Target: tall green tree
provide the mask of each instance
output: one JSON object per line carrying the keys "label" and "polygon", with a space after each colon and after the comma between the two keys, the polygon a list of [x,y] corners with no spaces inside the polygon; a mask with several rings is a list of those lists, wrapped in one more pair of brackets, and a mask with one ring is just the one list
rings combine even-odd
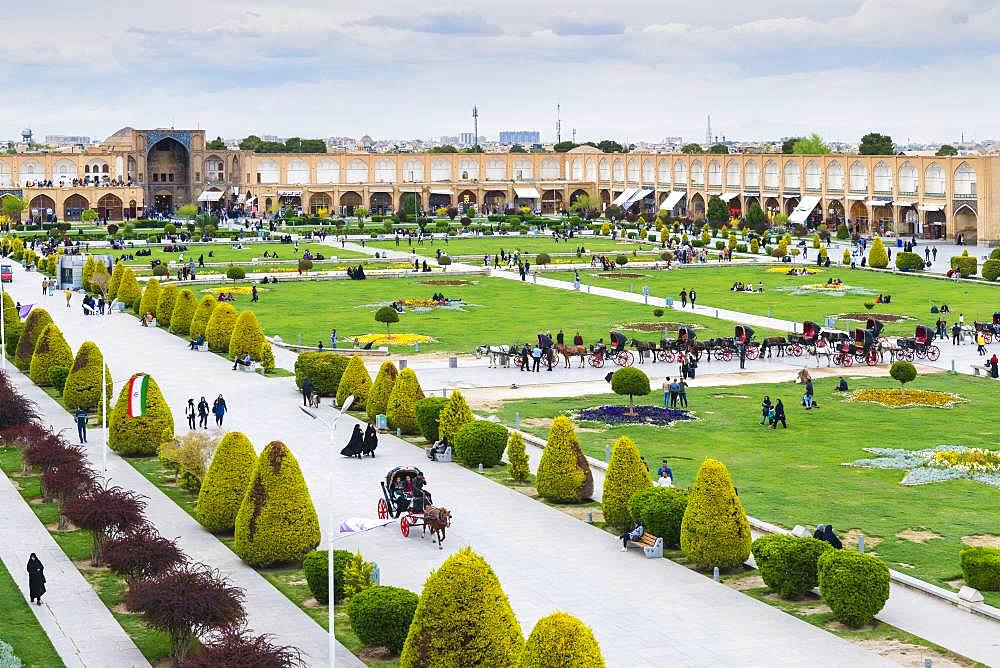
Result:
{"label": "tall green tree", "polygon": [[596,147],[603,152],[608,153],[623,153],[627,151],[623,145],[616,141],[608,139],[604,139],[597,143]]}
{"label": "tall green tree", "polygon": [[12,222],[19,222],[22,212],[28,208],[28,203],[26,199],[13,194],[9,194],[0,198],[0,211]]}
{"label": "tall green tree", "polygon": [[258,136],[254,135],[250,135],[239,142],[239,148],[243,150],[248,150],[255,151],[259,147],[263,140]]}
{"label": "tall green tree", "polygon": [[695,143],[688,143],[683,145],[681,149],[681,153],[686,154],[698,154],[703,153],[702,145]]}
{"label": "tall green tree", "polygon": [[894,153],[894,144],[891,136],[885,135],[878,133],[868,133],[862,137],[859,147],[859,153],[863,155],[890,155]]}
{"label": "tall green tree", "polygon": [[432,147],[426,152],[431,153],[458,153],[459,151],[454,145],[445,145]]}
{"label": "tall green tree", "polygon": [[706,218],[711,223],[724,223],[729,219],[729,214],[725,203],[716,195],[712,195],[709,200],[706,212]]}
{"label": "tall green tree", "polygon": [[578,146],[578,144],[572,141],[567,140],[556,143],[553,147],[553,151],[563,153],[568,151]]}
{"label": "tall green tree", "polygon": [[708,152],[712,154],[729,154],[729,148],[724,144],[720,143],[716,143],[710,147]]}
{"label": "tall green tree", "polygon": [[792,137],[785,139],[782,143],[782,154],[792,154],[794,151],[794,147],[795,143],[801,139],[800,137]]}
{"label": "tall green tree", "polygon": [[217,136],[216,138],[210,141],[206,145],[207,150],[225,150],[227,147],[225,141],[220,137],[222,136]]}
{"label": "tall green tree", "polygon": [[809,155],[828,154],[832,152],[829,146],[825,143],[820,135],[816,133],[812,133],[807,137],[800,138],[794,142],[792,153],[803,155]]}
{"label": "tall green tree", "polygon": [[763,233],[767,227],[767,220],[762,210],[756,200],[752,200],[749,206],[746,218],[746,223],[749,228],[758,233]]}
{"label": "tall green tree", "polygon": [[952,145],[948,144],[944,144],[936,151],[935,155],[943,157],[954,156],[958,155],[958,150]]}

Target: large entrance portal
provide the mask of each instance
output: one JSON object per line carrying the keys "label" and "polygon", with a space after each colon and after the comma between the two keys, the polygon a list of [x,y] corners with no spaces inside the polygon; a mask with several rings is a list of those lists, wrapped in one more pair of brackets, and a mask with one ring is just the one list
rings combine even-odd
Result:
{"label": "large entrance portal", "polygon": [[147,157],[147,183],[159,192],[154,199],[154,204],[157,211],[167,214],[173,213],[175,207],[189,202],[191,177],[190,172],[190,158],[188,150],[182,143],[172,137],[165,137],[150,146]]}
{"label": "large entrance portal", "polygon": [[155,210],[161,213],[172,213],[174,208],[173,201],[173,195],[165,193],[157,193],[154,198],[154,206]]}

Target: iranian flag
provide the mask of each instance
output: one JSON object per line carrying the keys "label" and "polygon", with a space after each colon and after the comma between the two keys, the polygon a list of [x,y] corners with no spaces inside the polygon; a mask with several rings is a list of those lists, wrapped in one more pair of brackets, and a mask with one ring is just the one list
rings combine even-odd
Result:
{"label": "iranian flag", "polygon": [[129,380],[129,402],[128,411],[129,417],[134,418],[144,416],[146,409],[149,376],[145,374],[136,374]]}

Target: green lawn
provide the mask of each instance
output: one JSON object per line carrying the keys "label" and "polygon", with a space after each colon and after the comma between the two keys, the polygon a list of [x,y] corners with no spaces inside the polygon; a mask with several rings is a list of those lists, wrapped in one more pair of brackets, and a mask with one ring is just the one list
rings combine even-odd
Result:
{"label": "green lawn", "polygon": [[[26,668],[45,668],[64,665],[34,614],[29,607],[29,603],[1,561],[0,564],[0,599],[3,603],[0,607],[0,639],[12,646],[15,654],[22,662]],[[26,578],[27,574],[20,574]]]}
{"label": "green lawn", "polygon": [[[990,322],[994,311],[1000,310],[1000,286],[940,280],[832,266],[813,276],[789,276],[767,270],[775,266],[722,265],[711,263],[706,266],[694,266],[675,271],[639,271],[644,278],[616,279],[597,276],[598,270],[581,272],[581,280],[585,283],[626,290],[632,285],[635,292],[648,285],[653,296],[678,298],[682,289],[697,289],[699,304],[763,315],[771,315],[796,322],[812,320],[823,324],[826,316],[847,313],[867,313],[864,302],[874,302],[877,293],[891,294],[891,304],[875,306],[871,313],[896,314],[916,319],[886,324],[885,332],[897,335],[912,335],[916,324],[933,325],[938,315],[929,313],[931,305],[949,304],[954,319],[962,311],[968,324],[975,320]],[[805,291],[802,286],[825,283],[830,278],[840,278],[847,286],[866,290],[867,294],[854,293],[839,295],[831,292]],[[731,288],[736,281],[764,284],[764,294],[731,292]],[[545,274],[552,278],[573,281],[573,272]],[[841,319],[837,327],[845,329],[864,325]]]}
{"label": "green lawn", "polygon": [[[816,397],[822,408],[807,412],[799,406],[802,388],[791,383],[717,388],[689,388],[689,403],[698,420],[664,428],[647,426],[607,427],[591,423],[584,425],[597,430],[577,433],[586,453],[601,459],[614,438],[626,434],[637,443],[654,472],[662,457],[669,457],[676,485],[690,486],[703,459],[710,457],[723,461],[729,468],[746,510],[755,517],[787,526],[832,523],[840,533],[855,529],[883,541],[874,548],[892,567],[943,586],[961,575],[958,555],[964,535],[997,534],[996,508],[1000,500],[1000,489],[966,480],[911,486],[900,486],[905,471],[847,467],[842,464],[870,456],[863,447],[931,448],[942,443],[996,449],[995,388],[990,381],[945,373],[919,377],[912,385],[918,388],[954,392],[970,401],[951,409],[925,408],[892,409],[872,404],[846,402],[833,391],[836,378],[816,381]],[[510,426],[517,410],[526,429],[544,438],[548,430],[532,426],[531,418],[544,418],[590,406],[623,403],[624,398],[610,395],[552,399],[505,402],[498,414]],[[784,400],[790,428],[773,430],[759,426],[761,398],[764,394]],[[896,536],[907,529],[928,530],[941,537],[920,544]],[[896,382],[886,379],[849,379],[852,388],[894,386]],[[987,601],[1000,605],[1000,593],[986,593]],[[644,400],[652,404],[662,400],[658,390]]]}
{"label": "green lawn", "polygon": [[[149,267],[150,260],[159,259],[165,263],[178,260],[182,254],[185,262],[192,257],[197,264],[199,256],[204,255],[205,263],[249,262],[254,258],[259,258],[264,263],[263,252],[278,253],[278,260],[292,260],[300,258],[308,248],[313,254],[320,253],[326,258],[365,258],[370,256],[363,253],[347,250],[329,245],[304,241],[300,242],[298,252],[294,251],[294,245],[269,242],[255,242],[244,240],[240,250],[234,249],[231,244],[214,243],[210,244],[188,243],[188,251],[164,253],[162,246],[150,246],[151,256],[136,256],[134,260],[128,260],[125,264]],[[103,248],[91,248],[86,251],[91,254],[110,254],[116,259],[127,253],[134,254],[136,250],[148,248],[142,245],[122,251]]]}
{"label": "green lawn", "polygon": [[654,249],[656,245],[643,242],[614,240],[598,237],[581,237],[558,242],[547,236],[483,236],[485,237],[454,239],[428,239],[420,246],[415,239],[412,246],[408,245],[407,240],[401,237],[398,247],[393,239],[367,241],[367,246],[403,251],[409,251],[411,247],[419,254],[433,256],[438,248],[452,256],[478,256],[499,254],[501,249],[508,253],[519,252],[533,255],[540,252],[575,254],[578,247],[583,246],[588,252],[605,253],[630,253],[634,250]]}
{"label": "green lawn", "polygon": [[[341,343],[354,336],[385,332],[384,326],[373,319],[379,305],[402,299],[429,299],[435,292],[463,300],[463,310],[436,307],[423,312],[407,309],[390,331],[431,336],[436,342],[421,344],[421,351],[472,352],[477,345],[521,343],[534,340],[538,331],[564,329],[569,337],[579,330],[588,344],[602,336],[607,342],[610,328],[629,323],[656,323],[653,308],[612,299],[552,289],[523,282],[479,276],[436,274],[415,274],[413,278],[354,281],[291,281],[261,287],[260,302],[251,305],[248,295],[236,295],[238,311],[253,306],[267,335],[279,334],[285,341],[294,342],[301,333],[303,344],[329,343],[330,328],[336,328]],[[702,327],[701,337],[731,335],[732,324],[708,317],[667,313],[662,320],[687,323]],[[643,333],[623,328],[625,332],[643,339],[660,339],[659,333]],[[458,281],[466,284],[456,286],[439,284],[435,281]]]}

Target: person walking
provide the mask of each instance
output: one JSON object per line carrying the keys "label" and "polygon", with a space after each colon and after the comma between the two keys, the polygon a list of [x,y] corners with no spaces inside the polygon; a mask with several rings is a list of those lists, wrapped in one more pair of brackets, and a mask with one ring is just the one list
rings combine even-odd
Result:
{"label": "person walking", "polygon": [[959,345],[961,337],[961,329],[958,322],[954,322],[951,329],[952,337],[952,345]]}
{"label": "person walking", "polygon": [[84,444],[87,443],[87,425],[88,413],[82,406],[74,412],[74,418],[78,431],[78,436],[80,444]]}
{"label": "person walking", "polygon": [[672,383],[670,378],[666,377],[662,385],[663,397],[663,407],[666,408],[669,406],[668,399],[673,399],[670,395],[670,387]]}
{"label": "person walking", "polygon": [[686,391],[688,385],[683,377],[677,380],[678,388],[678,400],[680,408],[687,408],[688,406]]}
{"label": "person walking", "polygon": [[208,428],[208,423],[209,405],[205,397],[203,395],[197,405],[197,409],[199,418],[199,427],[206,429]]}
{"label": "person walking", "polygon": [[692,309],[694,309],[696,304],[696,298],[697,292],[693,289],[691,289],[688,294],[688,296]]}
{"label": "person walking", "polygon": [[805,388],[805,392],[803,400],[804,405],[806,410],[810,410],[813,406],[813,400],[814,390],[813,385],[811,377],[807,382]]}
{"label": "person walking", "polygon": [[330,340],[331,342],[331,348],[336,348],[337,346],[337,331],[335,328],[331,330]]}
{"label": "person walking", "polygon": [[31,602],[41,605],[41,597],[45,594],[46,590],[45,586],[46,580],[44,573],[44,566],[38,558],[36,553],[31,553],[28,561],[26,570],[29,576],[29,594]]}
{"label": "person walking", "polygon": [[688,295],[686,289],[682,289],[682,290],[679,295],[682,303],[682,308],[686,308]]}
{"label": "person walking", "polygon": [[69,308],[71,307],[72,290],[68,286],[64,291],[66,303],[66,307]]}
{"label": "person walking", "polygon": [[985,340],[984,336],[982,332],[976,332],[977,353],[981,356],[987,355],[987,350],[985,346]]}
{"label": "person walking", "polygon": [[195,419],[197,414],[197,410],[193,398],[189,398],[185,410],[185,414],[188,423],[189,429],[194,430],[196,429]]}
{"label": "person walking", "polygon": [[215,416],[217,426],[222,426],[224,416],[227,411],[227,406],[223,396],[219,394],[212,407],[212,411]]}
{"label": "person walking", "polygon": [[303,399],[303,405],[311,405],[313,391],[314,387],[312,381],[307,377],[303,379],[301,386],[301,391]]}
{"label": "person walking", "polygon": [[772,419],[771,428],[775,430],[779,421],[780,421],[784,429],[787,429],[786,417],[782,400],[780,398],[776,400],[773,410],[774,414]]}
{"label": "person walking", "polygon": [[758,425],[764,425],[767,421],[769,417],[772,407],[771,401],[768,395],[764,395],[763,399],[761,403],[761,419]]}
{"label": "person walking", "polygon": [[938,252],[938,250],[935,246],[931,251],[934,261],[936,261],[936,259]]}
{"label": "person walking", "polygon": [[258,302],[259,300],[259,295],[258,290],[256,284],[252,285],[252,289],[251,296],[252,294],[251,302]]}

